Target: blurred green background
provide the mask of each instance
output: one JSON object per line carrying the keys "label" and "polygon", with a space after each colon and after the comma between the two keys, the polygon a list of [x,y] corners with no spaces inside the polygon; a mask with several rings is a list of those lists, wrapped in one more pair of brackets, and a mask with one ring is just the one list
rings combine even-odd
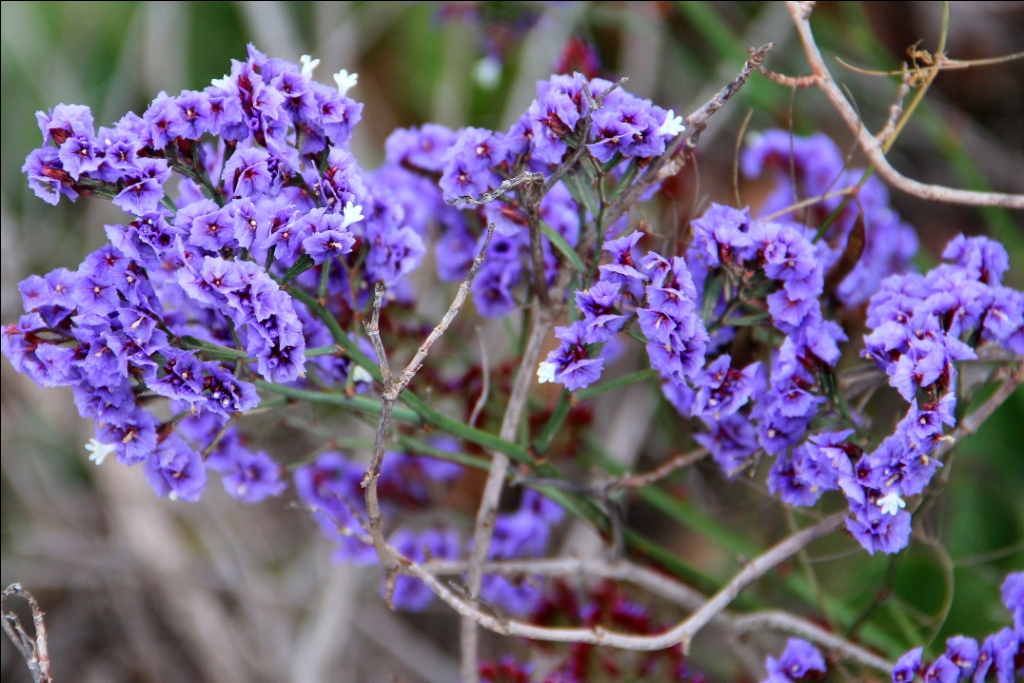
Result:
{"label": "blurred green background", "polygon": [[[381,162],[384,138],[396,127],[432,122],[504,129],[530,104],[537,79],[546,78],[569,38],[580,37],[598,48],[604,77],[629,76],[628,90],[685,114],[700,105],[739,70],[749,45],[779,44],[766,65],[777,72],[806,74],[805,61],[782,3],[357,3],[257,2],[147,3],[3,2],[0,26],[1,154],[2,322],[14,322],[22,310],[16,284],[27,275],[76,264],[105,241],[103,227],[119,213],[98,201],[47,206],[28,190],[19,166],[40,139],[33,112],[62,103],[89,104],[101,126],[132,110],[140,113],[159,90],[200,89],[244,57],[247,41],[269,55],[296,61],[306,52],[322,60],[316,76],[325,83],[342,67],[361,75],[351,95],[366,104],[352,147],[365,169]],[[214,489],[194,507],[155,499],[136,470],[88,464],[83,448],[92,428],[77,416],[69,392],[39,389],[4,362],[2,366],[1,581],[20,581],[40,599],[48,613],[54,671],[59,681],[261,681],[456,680],[455,622],[443,607],[413,617],[388,612],[376,596],[377,573],[330,565],[328,546],[304,514],[287,508],[287,499],[245,508]],[[1024,394],[1017,391],[975,437],[956,449],[945,493],[915,520],[925,538],[895,560],[850,552],[849,542],[810,558],[823,590],[836,597],[850,617],[832,616],[842,628],[860,616],[885,636],[873,643],[887,654],[962,632],[981,637],[1008,622],[996,596],[1004,573],[1024,567]],[[920,181],[1024,193],[1024,68],[1019,61],[943,74],[891,154],[895,166]],[[786,526],[775,505],[766,517],[766,499],[725,484],[712,468],[700,468],[671,482],[661,504],[636,504],[630,520],[697,567],[724,580],[743,548],[762,548]],[[748,132],[792,125],[797,134],[825,130],[846,150],[852,139],[818,92],[793,92],[755,76],[738,97],[710,121],[696,169],[683,174],[680,200],[648,220],[684,223],[711,200],[730,202],[737,135],[749,111]],[[941,3],[818,3],[813,24],[825,53],[870,69],[896,69],[913,43],[932,50],[939,40]],[[921,267],[935,263],[946,241],[958,232],[994,235],[1011,251],[1010,286],[1024,288],[1024,221],[1019,213],[940,205],[897,194],[892,203],[921,234]],[[996,56],[1024,50],[1018,19],[1024,3],[952,3],[948,54],[960,60]],[[873,131],[884,123],[899,82],[849,71],[831,62]],[[5,638],[0,669],[3,681],[29,681],[24,665]],[[473,74],[488,49],[505,59],[496,85],[482,84]],[[733,665],[697,655],[697,663],[723,679],[738,675]],[[636,434],[642,465],[658,458],[659,441]],[[756,588],[759,600],[785,600],[787,594],[770,578]],[[740,190],[754,204],[763,188],[748,182]],[[494,638],[488,652],[499,655],[514,645]],[[741,540],[729,544],[723,526]]]}

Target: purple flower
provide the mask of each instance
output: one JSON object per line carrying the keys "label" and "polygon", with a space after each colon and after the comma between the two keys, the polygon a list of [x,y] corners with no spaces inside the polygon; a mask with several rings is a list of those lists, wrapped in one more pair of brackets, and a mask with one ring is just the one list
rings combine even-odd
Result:
{"label": "purple flower", "polygon": [[626,316],[616,313],[615,308],[620,298],[620,286],[606,282],[597,282],[589,290],[577,291],[575,295],[577,306],[583,314],[589,343],[598,343],[606,341],[612,337],[626,323]]}
{"label": "purple flower", "polygon": [[551,371],[554,381],[563,384],[570,392],[585,388],[600,378],[604,361],[601,357],[591,358],[587,338],[587,325],[582,321],[578,321],[567,327],[557,327],[555,333],[562,343],[557,349],[551,351],[542,365],[552,366]]}
{"label": "purple flower", "polygon": [[794,638],[790,638],[784,651],[778,659],[769,656],[764,664],[772,681],[797,681],[807,676],[811,672],[825,673],[826,668],[824,659],[816,648],[806,641]]}
{"label": "purple flower", "polygon": [[269,165],[271,158],[266,151],[252,147],[246,147],[237,150],[226,162],[222,174],[222,178],[227,185],[230,195],[234,197],[248,197],[257,196],[268,191],[274,178]]}
{"label": "purple flower", "polygon": [[923,672],[922,659],[923,647],[917,647],[907,652],[898,659],[894,667],[892,675],[892,683],[911,683],[918,674]]}
{"label": "purple flower", "polygon": [[206,474],[201,455],[194,450],[177,434],[171,434],[157,446],[155,450],[147,456],[144,462],[144,470],[148,483],[160,497],[169,497],[173,500],[198,501],[206,484]]}
{"label": "purple flower", "polygon": [[1024,571],[1008,574],[1001,588],[1001,596],[1003,604],[1011,613],[1013,620],[1013,627],[1019,634],[1024,633]]}
{"label": "purple flower", "polygon": [[893,554],[905,548],[909,541],[911,526],[911,515],[905,511],[900,510],[894,515],[886,514],[876,505],[867,501],[863,506],[857,505],[853,506],[853,513],[846,521],[847,528],[858,542],[871,554],[881,551],[887,554]]}

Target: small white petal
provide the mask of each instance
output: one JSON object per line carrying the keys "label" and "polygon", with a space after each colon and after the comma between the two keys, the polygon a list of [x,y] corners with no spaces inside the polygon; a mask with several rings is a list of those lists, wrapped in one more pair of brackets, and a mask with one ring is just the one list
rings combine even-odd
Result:
{"label": "small white petal", "polygon": [[556,368],[555,364],[548,362],[541,362],[538,367],[537,374],[539,384],[540,383],[555,382],[555,374]]}
{"label": "small white petal", "polygon": [[372,375],[361,366],[356,366],[352,373],[353,382],[364,382],[369,383],[373,381]]}
{"label": "small white petal", "polygon": [[354,205],[350,199],[343,210],[343,223],[341,227],[342,230],[347,229],[349,225],[351,225],[360,221],[364,218],[361,205]]}
{"label": "small white petal", "polygon": [[478,61],[473,68],[473,77],[479,85],[489,90],[493,89],[499,84],[502,70],[502,64],[498,59],[492,56],[487,56]]}
{"label": "small white petal", "polygon": [[669,110],[666,116],[665,122],[658,129],[657,133],[664,136],[676,137],[687,128],[683,122],[683,117],[675,115],[674,110]]}
{"label": "small white petal", "polygon": [[340,96],[344,97],[350,88],[354,87],[358,81],[358,74],[355,73],[349,74],[347,70],[343,69],[341,71],[334,75],[334,79],[338,86],[339,94]]}
{"label": "small white petal", "polygon": [[90,453],[88,459],[93,462],[98,466],[101,465],[107,456],[116,451],[116,445],[102,443],[93,438],[85,445],[85,449]]}
{"label": "small white petal", "polygon": [[232,91],[233,85],[229,75],[226,75],[219,79],[214,79],[210,82],[213,86],[226,91]]}
{"label": "small white petal", "polygon": [[899,495],[896,491],[892,491],[887,494],[877,501],[877,505],[880,507],[883,514],[896,515],[898,510],[906,507],[906,503]]}
{"label": "small white petal", "polygon": [[307,78],[311,77],[314,70],[320,63],[320,59],[314,59],[309,55],[303,55],[299,58],[302,65],[301,74]]}

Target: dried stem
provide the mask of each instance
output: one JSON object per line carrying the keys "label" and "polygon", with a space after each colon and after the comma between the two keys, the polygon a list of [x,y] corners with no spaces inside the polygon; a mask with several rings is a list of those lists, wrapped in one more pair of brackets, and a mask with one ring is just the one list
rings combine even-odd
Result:
{"label": "dried stem", "polygon": [[[701,133],[707,128],[707,120],[722,107],[745,83],[774,47],[774,43],[770,43],[749,51],[749,58],[737,76],[710,100],[683,120],[687,128],[668,145],[665,153],[652,162],[629,188],[624,191],[608,208],[605,214],[605,225],[611,225],[636,202],[641,195],[653,184],[679,172],[685,164],[688,154],[697,146]],[[685,145],[682,158],[676,158],[677,153]]]}
{"label": "dried stem", "polygon": [[741,633],[748,633],[768,629],[787,632],[817,644],[830,651],[832,655],[859,663],[890,674],[893,667],[889,661],[811,622],[786,612],[771,610],[734,617],[731,623],[732,628]]}
{"label": "dried stem", "polygon": [[889,184],[903,192],[923,199],[951,203],[980,206],[996,206],[1013,209],[1024,209],[1024,195],[972,191],[922,183],[906,177],[893,168],[886,157],[881,144],[866,128],[857,113],[831,75],[813,35],[809,21],[811,6],[806,3],[788,1],[787,5],[811,67],[818,80],[818,86],[830,100],[836,110],[856,137],[863,152],[878,172]]}
{"label": "dried stem", "polygon": [[652,471],[642,474],[624,475],[609,480],[605,485],[606,491],[612,491],[621,488],[641,488],[661,480],[678,470],[684,468],[701,460],[710,453],[706,448],[700,447],[693,450],[676,455]]}
{"label": "dried stem", "polygon": [[384,540],[382,515],[380,511],[377,486],[386,444],[391,414],[395,401],[412,380],[426,358],[432,346],[444,333],[458,314],[464,304],[476,275],[485,258],[494,230],[494,224],[488,226],[484,241],[465,279],[461,284],[448,310],[421,345],[397,379],[392,379],[378,329],[380,310],[383,302],[384,288],[382,283],[376,284],[372,318],[367,330],[376,351],[384,384],[384,389],[381,396],[381,406],[370,464],[361,482],[367,505],[369,531],[379,562],[384,570],[389,602],[398,565],[394,553]]}
{"label": "dried stem", "polygon": [[[749,563],[726,585],[713,596],[704,601],[699,608],[668,631],[652,635],[635,635],[612,631],[600,627],[586,628],[563,628],[541,627],[495,615],[489,610],[481,607],[473,591],[454,591],[440,582],[432,572],[393,551],[403,571],[422,580],[439,597],[467,620],[499,633],[543,641],[587,643],[637,651],[655,651],[681,644],[687,654],[691,640],[704,626],[719,617],[733,600],[748,586],[781,562],[792,556],[815,540],[831,532],[842,523],[846,513],[839,513],[823,519],[813,526],[791,535]],[[475,663],[475,655],[469,657],[463,652],[463,676],[467,676],[466,664],[467,658]],[[474,669],[471,679],[477,677]]]}
{"label": "dried stem", "polygon": [[[3,629],[26,662],[34,683],[52,683],[53,679],[51,673],[47,642],[47,634],[44,622],[44,613],[35,598],[17,582],[7,587],[0,598],[0,608],[3,612]],[[31,609],[35,638],[28,637],[16,613],[6,611],[3,605],[11,596],[20,596],[27,601]]]}
{"label": "dried stem", "polygon": [[[499,432],[499,438],[514,442],[542,348],[553,326],[553,317],[539,305],[532,310],[530,334],[514,380],[513,386]],[[483,574],[482,567],[487,555],[497,515],[497,511],[509,464],[509,457],[495,451],[492,455],[492,462],[476,518],[473,540],[473,548],[468,569],[467,588],[472,595],[479,594]],[[464,618],[461,625],[462,677],[464,682],[469,683],[478,679],[477,666],[478,637],[477,622],[471,618]]]}
{"label": "dried stem", "polygon": [[[483,566],[485,573],[503,575],[565,576],[590,577],[628,582],[687,610],[695,610],[705,602],[706,597],[697,591],[661,573],[626,560],[562,558],[488,562]],[[714,617],[712,622],[740,634],[766,629],[781,631],[793,634],[820,645],[838,657],[843,658],[889,673],[893,667],[887,660],[835,634],[808,620],[787,612],[767,610],[749,614],[735,615],[725,611]],[[465,571],[468,563],[460,561],[443,561],[433,560],[420,565],[425,572],[435,575],[457,574]]]}

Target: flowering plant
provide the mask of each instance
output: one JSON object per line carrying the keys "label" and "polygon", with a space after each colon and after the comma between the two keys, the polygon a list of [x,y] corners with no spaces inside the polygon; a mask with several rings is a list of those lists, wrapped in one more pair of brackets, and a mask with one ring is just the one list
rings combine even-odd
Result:
{"label": "flowering plant", "polygon": [[[712,203],[676,241],[632,218],[693,156],[707,121],[763,62],[772,45],[752,51],[740,74],[702,108],[685,118],[628,92],[625,84],[573,72],[540,81],[532,104],[506,132],[429,124],[393,132],[380,168],[364,171],[348,144],[365,108],[348,95],[357,77],[342,70],[331,87],[315,81],[312,57],[293,65],[249,47],[247,58],[203,90],[158,95],[144,112],[97,129],[88,107],[66,104],[36,115],[44,141],[22,167],[35,194],[51,204],[94,197],[110,200],[126,217],[104,228],[109,241],[74,270],[62,268],[20,283],[24,315],[2,330],[3,355],[41,386],[69,386],[80,414],[96,423],[90,460],[140,466],[158,496],[199,501],[213,472],[231,497],[253,504],[285,493],[289,467],[296,494],[336,546],[336,560],[382,567],[385,597],[396,609],[424,610],[437,596],[461,615],[464,680],[528,677],[530,668],[512,661],[476,664],[478,626],[539,641],[571,641],[576,649],[544,680],[587,680],[591,645],[661,653],[671,680],[700,679],[686,661],[692,639],[762,574],[841,526],[867,553],[899,554],[911,540],[914,511],[926,500],[954,442],[971,434],[1023,379],[1024,294],[1002,284],[1010,262],[1000,243],[959,235],[943,251],[944,264],[915,273],[916,234],[892,209],[885,185],[866,169],[852,168],[831,139],[766,130],[744,152],[739,162],[747,177],[770,176],[775,188],[759,211]],[[544,557],[567,512],[587,522],[620,550],[655,552],[615,514],[614,493],[644,488],[707,455],[727,480],[759,479],[786,508],[814,508],[814,521],[767,550],[704,600],[637,563]],[[560,434],[582,438],[572,412],[602,394],[652,380],[699,447],[647,473],[578,484],[550,459]],[[828,659],[891,672],[893,680],[1012,680],[1023,660],[1021,572],[1008,575],[1001,593],[1014,623],[982,641],[955,637],[931,664],[913,649],[895,663],[794,615],[788,629],[802,635],[765,664],[770,681],[798,681],[826,670],[827,660],[807,639],[829,649]],[[377,422],[368,464],[329,446],[309,458],[251,448],[248,416],[284,410],[298,402],[335,406]],[[460,376],[432,371],[429,401],[416,381],[469,296],[482,318],[505,318],[528,309],[497,410],[488,398],[486,361]],[[575,572],[686,594],[692,614],[668,626],[608,582],[582,608],[564,578]],[[432,509],[469,468],[489,470],[473,523],[420,523],[407,513]],[[435,326],[423,323],[416,296],[427,255],[432,253],[438,280],[460,283],[452,301]],[[868,409],[887,383],[899,407],[896,421]],[[604,374],[640,349],[644,368],[608,379]],[[511,483],[524,488],[516,505],[500,511],[501,490]],[[970,362],[994,368],[984,383],[964,375]],[[963,405],[982,390],[995,392],[970,414]],[[687,571],[663,556],[654,558],[684,579]],[[389,361],[401,353],[412,357],[399,373]],[[850,316],[865,311],[863,334]],[[644,659],[635,676],[654,670]]]}

